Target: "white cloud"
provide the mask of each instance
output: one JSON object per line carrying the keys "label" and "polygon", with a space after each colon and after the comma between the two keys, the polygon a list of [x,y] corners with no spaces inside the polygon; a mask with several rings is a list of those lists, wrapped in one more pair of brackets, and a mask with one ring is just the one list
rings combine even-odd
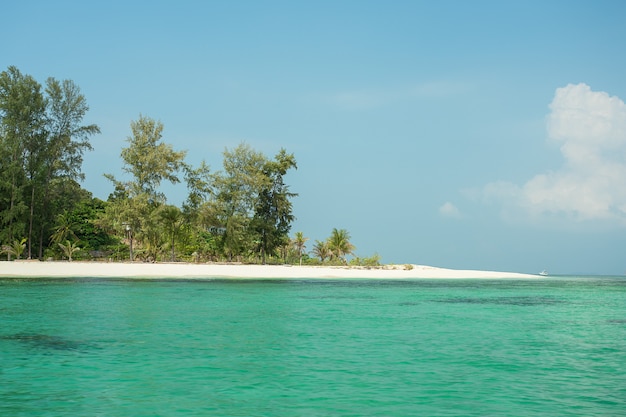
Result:
{"label": "white cloud", "polygon": [[453,204],[449,202],[445,202],[439,209],[439,214],[444,217],[451,218],[461,218],[462,216],[460,210]]}
{"label": "white cloud", "polygon": [[536,175],[522,186],[502,182],[488,184],[484,189],[484,195],[508,206],[519,208],[534,216],[564,214],[574,220],[611,220],[626,226],[626,106],[623,101],[604,92],[594,92],[587,84],[570,85],[557,89],[550,107],[551,111],[547,119],[548,138],[559,145],[564,161],[562,166],[553,171]]}

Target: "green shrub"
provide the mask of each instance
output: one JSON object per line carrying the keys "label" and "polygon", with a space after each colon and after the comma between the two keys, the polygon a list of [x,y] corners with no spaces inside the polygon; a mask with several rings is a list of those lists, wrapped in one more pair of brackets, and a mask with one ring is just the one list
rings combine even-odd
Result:
{"label": "green shrub", "polygon": [[349,265],[353,266],[357,266],[374,267],[381,266],[380,259],[382,258],[376,252],[375,254],[369,257],[362,258],[358,257],[353,258],[349,263]]}

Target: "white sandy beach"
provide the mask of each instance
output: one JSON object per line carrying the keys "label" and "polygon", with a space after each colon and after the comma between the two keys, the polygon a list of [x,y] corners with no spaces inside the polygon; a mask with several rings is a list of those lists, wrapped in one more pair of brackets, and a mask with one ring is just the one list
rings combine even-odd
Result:
{"label": "white sandy beach", "polygon": [[509,278],[541,278],[537,275],[506,272],[467,270],[457,270],[416,265],[411,270],[404,265],[392,265],[369,269],[353,267],[249,265],[228,264],[149,263],[75,262],[12,261],[14,262],[0,262],[0,277],[19,277],[26,278],[49,277],[61,278],[92,277],[169,279],[238,278],[242,279],[261,278],[350,279],[435,279],[490,278],[494,279]]}

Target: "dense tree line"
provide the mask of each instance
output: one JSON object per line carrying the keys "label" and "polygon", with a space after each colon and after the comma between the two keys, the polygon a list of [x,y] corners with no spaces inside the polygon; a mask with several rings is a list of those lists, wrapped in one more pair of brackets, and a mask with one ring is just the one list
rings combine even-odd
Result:
{"label": "dense tree line", "polygon": [[51,229],[54,225],[56,216],[72,209],[85,195],[78,183],[82,178],[81,166],[83,153],[91,148],[88,138],[100,131],[97,125],[83,125],[83,119],[88,109],[86,101],[79,88],[70,80],[59,81],[53,78],[48,78],[44,89],[32,76],[22,74],[16,67],[10,67],[0,75],[0,240],[14,251],[7,251],[9,258],[12,252],[17,255],[24,248],[26,256],[42,258],[51,238]]}
{"label": "dense tree line", "polygon": [[[291,198],[296,196],[283,181],[284,175],[297,165],[294,156],[282,149],[272,160],[245,144],[224,152],[224,170],[212,173],[204,161],[197,169],[185,162],[186,152],[175,150],[162,140],[164,127],[161,122],[142,116],[131,124],[132,136],[128,138],[128,146],[122,149],[123,170],[132,178],[123,182],[107,174],[116,191],[109,197],[104,214],[97,219],[96,224],[114,235],[123,236],[129,247],[135,242],[134,251],[128,256],[150,261],[188,259],[256,261],[266,262],[267,258],[276,256],[279,248],[289,243],[288,236],[293,219]],[[181,208],[168,204],[166,196],[159,190],[163,180],[175,184],[185,181],[189,193]]]}
{"label": "dense tree line", "polygon": [[[354,251],[347,230],[334,229],[326,242],[316,242],[311,259],[306,251],[306,237],[300,231],[291,239],[289,234],[293,220],[292,199],[297,196],[283,180],[289,171],[297,168],[295,157],[282,148],[272,159],[244,144],[223,152],[223,169],[213,173],[204,161],[196,168],[185,162],[186,152],[175,149],[163,139],[163,123],[142,115],[130,124],[131,134],[120,154],[123,164],[124,180],[105,173],[114,190],[105,202],[81,188],[83,153],[92,149],[89,139],[100,131],[97,125],[85,125],[83,120],[89,108],[78,86],[70,80],[47,79],[44,88],[31,76],[23,74],[14,66],[0,73],[0,242],[6,259],[19,258],[88,259],[105,257],[118,260],[167,261],[202,261],[347,263],[346,256]],[[180,207],[170,204],[161,189],[162,182],[186,184],[187,198]]]}

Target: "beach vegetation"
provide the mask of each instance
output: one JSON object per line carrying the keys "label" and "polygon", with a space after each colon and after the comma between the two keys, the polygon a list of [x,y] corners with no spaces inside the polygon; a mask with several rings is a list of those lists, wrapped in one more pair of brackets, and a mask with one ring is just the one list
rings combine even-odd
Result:
{"label": "beach vegetation", "polygon": [[61,249],[62,250],[65,257],[67,257],[69,262],[72,262],[74,253],[79,251],[81,247],[77,247],[79,242],[73,242],[69,240],[66,240],[65,243],[58,243],[58,245]]}
{"label": "beach vegetation", "polygon": [[78,86],[70,80],[58,81],[53,78],[47,78],[45,90],[32,76],[24,74],[13,65],[0,74],[0,241],[5,243],[13,241],[16,236],[23,235],[27,237],[26,258],[36,256],[42,259],[44,250],[49,243],[52,226],[58,213],[75,203],[75,198],[66,199],[65,190],[78,187],[77,182],[82,179],[82,157],[85,151],[90,150],[89,137],[100,132],[97,125],[83,125],[83,119],[89,107]]}
{"label": "beach vegetation", "polygon": [[[114,184],[115,191],[110,197],[103,213],[98,220],[98,224],[128,241],[130,247],[135,240],[137,245],[136,254],[142,253],[145,260],[156,260],[166,241],[171,241],[164,238],[174,235],[180,218],[178,209],[174,210],[166,205],[167,198],[160,188],[162,182],[167,181],[173,184],[179,183],[181,173],[186,167],[183,160],[187,152],[174,150],[172,146],[162,141],[164,127],[162,123],[140,114],[139,119],[130,123],[132,135],[127,138],[128,147],[123,148],[120,155],[123,163],[122,171],[131,177],[128,181],[119,180],[109,173],[104,176]],[[172,256],[174,258],[174,245],[171,245]],[[128,253],[132,261],[133,256],[132,250]]]}
{"label": "beach vegetation", "polygon": [[[212,173],[204,162],[196,169],[184,162],[185,154],[162,142],[163,125],[143,116],[131,125],[133,136],[128,139],[129,147],[122,150],[125,172],[133,178],[123,182],[110,175],[106,176],[114,184],[114,189],[96,223],[110,233],[118,236],[130,246],[134,245],[134,252],[138,259],[145,261],[169,260],[216,261],[264,263],[286,261],[290,242],[288,235],[294,217],[291,200],[296,194],[291,192],[283,179],[287,172],[296,167],[295,157],[282,149],[272,160],[245,143],[224,151],[223,170]],[[180,208],[168,204],[166,196],[160,190],[161,182],[166,180],[174,184],[184,177],[190,195]]]}
{"label": "beach vegetation", "polygon": [[44,250],[44,258],[60,259],[64,254],[58,243],[63,243],[67,240],[74,242],[80,241],[82,250],[73,254],[73,259],[104,258],[115,252],[120,241],[97,225],[97,219],[104,211],[107,202],[92,197],[89,192],[81,189],[74,194],[77,199],[71,208],[63,207],[52,211],[64,210],[57,214],[54,224],[51,228],[50,243]]}
{"label": "beach vegetation", "polygon": [[[218,261],[250,263],[348,264],[347,257],[355,253],[347,229],[333,229],[330,237],[322,242],[316,241],[310,257],[306,250],[307,239],[301,231],[291,239],[289,235],[295,216],[292,202],[297,195],[285,180],[290,171],[298,168],[295,156],[284,149],[269,157],[245,143],[223,150],[222,170],[213,172],[204,161],[195,167],[186,162],[187,151],[176,149],[164,139],[165,129],[161,122],[141,114],[130,123],[130,134],[120,152],[122,175],[104,174],[113,186],[107,201],[98,199],[81,187],[83,155],[92,149],[91,138],[101,132],[97,125],[83,122],[90,106],[74,81],[48,78],[43,85],[13,65],[0,73],[0,247],[9,260],[16,257],[47,259],[96,259],[156,261]],[[188,194],[180,206],[171,204],[163,190],[164,183],[185,184]],[[352,262],[374,264],[376,259],[358,258]]]}
{"label": "beach vegetation", "polygon": [[41,85],[31,76],[22,74],[16,67],[12,66],[0,74],[0,114],[2,118],[2,147],[2,183],[2,194],[4,198],[2,212],[3,241],[12,242],[17,232],[27,234],[29,252],[31,250],[32,234],[37,209],[35,205],[42,179],[45,137],[45,116],[46,104]]}
{"label": "beach vegetation", "polygon": [[349,232],[345,229],[340,229],[334,228],[331,233],[331,235],[328,239],[328,247],[331,254],[331,258],[339,259],[342,263],[347,263],[346,259],[346,255],[351,255],[355,249],[355,247],[350,241],[350,236]]}
{"label": "beach vegetation", "polygon": [[356,256],[350,260],[349,265],[354,266],[362,266],[370,268],[371,267],[376,267],[381,266],[381,261],[380,263],[381,258],[379,254],[375,253],[374,255],[367,257],[360,257]]}
{"label": "beach vegetation", "polygon": [[297,195],[291,192],[288,185],[284,183],[284,176],[292,169],[297,167],[294,155],[288,153],[282,148],[273,160],[243,143],[232,149],[226,149],[223,154],[223,170],[212,175],[213,183],[210,198],[199,207],[200,222],[212,235],[213,256],[223,257],[228,261],[242,261],[267,263],[269,258],[284,258],[285,252],[281,249],[290,242],[288,235],[294,218],[291,199]]}
{"label": "beach vegetation", "polygon": [[97,221],[98,217],[105,212],[106,202],[97,198],[92,197],[90,193],[79,200],[70,212],[74,222],[74,231],[76,238],[80,241],[83,248],[86,251],[98,253],[101,258],[103,254],[98,252],[111,252],[121,241],[114,236],[109,234],[103,229],[97,226]]}
{"label": "beach vegetation", "polygon": [[171,253],[171,260],[172,262],[176,260],[175,251],[176,238],[180,231],[183,220],[182,212],[178,207],[171,205],[167,205],[160,208],[159,213],[161,222],[169,238],[169,242]]}
{"label": "beach vegetation", "polygon": [[330,259],[332,256],[332,252],[329,246],[328,241],[322,241],[316,240],[312,249],[312,253],[323,263],[326,259]]}
{"label": "beach vegetation", "polygon": [[254,246],[258,246],[259,241],[251,235],[250,223],[254,212],[256,195],[263,182],[261,171],[265,161],[263,154],[254,150],[248,144],[241,144],[231,150],[225,149],[223,153],[223,170],[216,173],[213,177],[215,188],[215,196],[206,204],[205,217],[207,227],[217,228],[219,232],[213,233],[219,242],[219,247],[223,255],[230,261],[234,259],[241,261],[244,256],[254,250]]}
{"label": "beach vegetation", "polygon": [[7,255],[7,260],[11,261],[11,257],[15,257],[18,261],[26,248],[26,243],[27,239],[25,238],[15,240],[10,244],[2,245],[1,249],[1,253],[2,253]]}
{"label": "beach vegetation", "polygon": [[56,215],[56,224],[53,232],[50,238],[51,241],[58,244],[67,240],[70,238],[74,240],[78,240],[74,230],[76,228],[76,224],[73,219],[67,211],[65,211]]}
{"label": "beach vegetation", "polygon": [[354,255],[355,246],[351,242],[350,233],[345,229],[334,228],[328,238],[321,241],[316,239],[312,248],[311,253],[315,258],[308,258],[305,264],[340,265],[364,265],[365,263],[372,266],[378,263],[380,259],[377,254],[367,258],[360,258],[356,257],[348,262],[347,255]]}
{"label": "beach vegetation", "polygon": [[273,254],[275,250],[280,249],[284,260],[287,255],[290,241],[288,236],[294,216],[292,212],[292,204],[291,199],[298,195],[289,191],[289,186],[284,183],[283,177],[291,169],[297,167],[294,155],[288,153],[282,148],[273,160],[265,160],[261,170],[261,183],[257,193],[251,225],[252,230],[256,235],[256,239],[262,262],[264,265],[268,254]]}
{"label": "beach vegetation", "polygon": [[304,236],[303,232],[300,231],[295,233],[294,237],[292,240],[292,244],[295,250],[297,251],[299,260],[299,264],[302,265],[303,255],[305,252],[306,247],[306,243],[308,240],[308,238]]}
{"label": "beach vegetation", "polygon": [[71,208],[91,195],[79,186],[77,182],[83,180],[82,166],[84,153],[93,149],[89,141],[90,137],[100,133],[99,127],[94,124],[83,124],[83,120],[89,109],[86,100],[79,87],[71,80],[60,81],[50,76],[46,82],[46,122],[45,126],[46,138],[43,155],[43,184],[39,191],[43,209],[38,234],[38,258],[42,256],[46,238],[51,226],[54,222],[54,211],[44,209],[50,206],[60,197],[57,191],[58,185],[65,183],[68,188],[73,188],[78,191],[73,194],[79,198],[68,200],[74,203]]}

